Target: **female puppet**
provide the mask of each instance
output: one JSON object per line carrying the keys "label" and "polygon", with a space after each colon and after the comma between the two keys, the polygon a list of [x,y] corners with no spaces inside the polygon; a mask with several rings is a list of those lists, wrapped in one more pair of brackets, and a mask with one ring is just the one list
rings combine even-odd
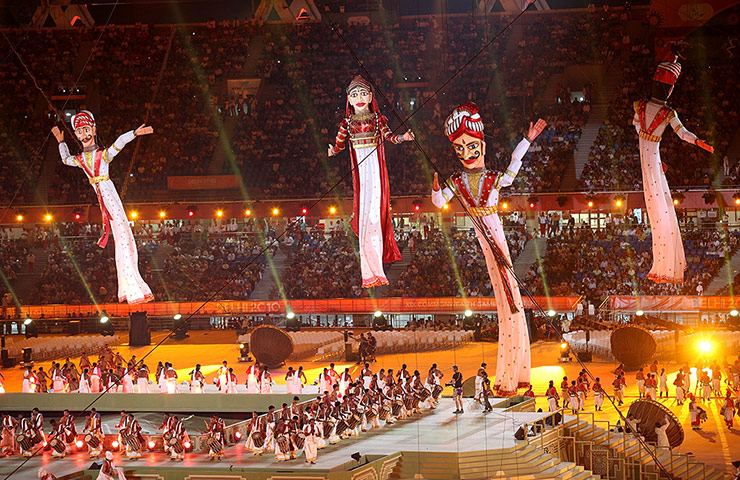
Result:
{"label": "female puppet", "polygon": [[369,288],[389,284],[383,269],[383,263],[392,263],[402,258],[396,243],[392,227],[390,208],[389,185],[384,152],[384,141],[397,144],[414,139],[414,135],[410,130],[402,135],[393,135],[387,125],[387,119],[380,113],[369,83],[357,75],[347,88],[347,98],[346,116],[340,123],[334,146],[330,145],[328,151],[330,158],[345,149],[347,135],[349,135],[349,150],[352,168],[354,197],[351,224],[353,231],[358,235],[362,282],[362,287]]}
{"label": "female puppet", "polygon": [[441,191],[437,174],[435,173],[432,200],[436,207],[441,208],[455,195],[459,196],[469,213],[476,219],[475,230],[485,257],[490,279],[495,293],[499,325],[498,359],[494,386],[498,394],[504,396],[516,394],[517,388],[529,386],[531,358],[528,333],[520,291],[511,271],[511,260],[503,229],[497,211],[500,188],[511,185],[522,164],[522,159],[530,145],[546,126],[546,122],[540,118],[534,125],[530,124],[527,136],[514,149],[511,162],[504,173],[490,171],[485,168],[486,145],[483,132],[484,127],[477,105],[468,102],[456,108],[445,121],[445,134],[452,143],[454,151],[462,163],[463,170],[453,174]]}
{"label": "female puppet", "polygon": [[713,148],[687,130],[681,123],[675,111],[666,104],[681,71],[681,65],[676,62],[677,56],[674,60],[659,64],[653,78],[652,97],[647,101],[635,101],[633,107],[635,112],[633,123],[638,133],[642,170],[644,194],[652,234],[653,264],[647,277],[657,283],[682,283],[686,264],[684,250],[672,198],[661,161],[659,150],[662,133],[669,124],[682,140],[713,152]]}
{"label": "female puppet", "polygon": [[59,151],[64,165],[82,168],[97,195],[101,210],[103,225],[103,234],[97,243],[102,249],[106,246],[111,229],[114,237],[118,284],[118,297],[120,302],[127,301],[130,305],[151,301],[153,296],[149,287],[142,278],[138,269],[138,254],[135,240],[129,225],[126,213],[116,189],[108,174],[108,165],[124,146],[136,137],[153,133],[153,128],[142,125],[135,130],[124,133],[108,149],[102,149],[97,145],[96,124],[94,117],[89,111],[84,110],[72,117],[71,123],[75,134],[83,147],[81,155],[71,156],[62,132],[56,126],[51,130],[59,143]]}

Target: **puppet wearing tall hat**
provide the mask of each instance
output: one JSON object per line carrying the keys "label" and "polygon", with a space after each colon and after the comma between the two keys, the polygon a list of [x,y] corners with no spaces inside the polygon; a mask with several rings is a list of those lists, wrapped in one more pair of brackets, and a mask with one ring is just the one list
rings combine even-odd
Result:
{"label": "puppet wearing tall hat", "polygon": [[448,179],[444,188],[440,188],[438,177],[435,173],[432,197],[433,204],[441,209],[455,194],[459,197],[469,214],[476,218],[474,227],[485,258],[488,271],[495,295],[499,326],[498,358],[494,386],[500,396],[515,395],[517,388],[529,386],[531,361],[529,339],[523,305],[518,285],[511,271],[512,263],[504,232],[497,211],[500,189],[511,185],[522,164],[522,160],[530,145],[547,125],[541,118],[534,124],[530,124],[526,137],[519,142],[512,154],[512,159],[505,172],[487,170],[485,164],[486,144],[483,132],[484,125],[477,106],[469,101],[454,109],[445,122],[445,134],[452,143],[453,149],[464,167]]}
{"label": "puppet wearing tall hat", "polygon": [[369,288],[389,284],[383,268],[384,263],[392,263],[402,258],[395,240],[392,225],[388,176],[385,159],[384,145],[386,141],[396,144],[415,139],[410,130],[402,135],[394,135],[389,129],[386,118],[380,113],[370,84],[361,77],[356,76],[346,89],[347,94],[346,115],[339,125],[334,146],[329,144],[328,155],[332,157],[348,146],[352,168],[354,198],[353,199],[353,215],[350,223],[353,230],[358,236],[362,283],[362,287]]}
{"label": "puppet wearing tall hat", "polygon": [[96,124],[93,114],[85,109],[72,117],[71,122],[75,135],[82,145],[82,152],[78,155],[71,155],[62,131],[57,127],[53,127],[52,132],[59,143],[59,152],[64,164],[82,169],[96,193],[100,205],[103,225],[103,233],[97,244],[102,248],[106,246],[111,230],[114,238],[118,285],[118,299],[133,304],[151,301],[153,296],[149,287],[142,278],[138,269],[138,254],[135,240],[128,222],[127,216],[117,191],[109,176],[109,164],[124,147],[136,137],[153,133],[152,127],[142,125],[136,129],[122,134],[110,147],[102,149],[97,145]]}
{"label": "puppet wearing tall hat", "polygon": [[684,141],[698,146],[712,153],[714,149],[684,127],[678,118],[676,111],[666,104],[681,73],[681,66],[675,57],[670,61],[659,63],[653,78],[651,99],[633,102],[634,113],[633,124],[638,134],[645,201],[652,233],[653,261],[652,268],[646,277],[657,283],[679,283],[683,281],[686,263],[683,245],[673,202],[661,160],[659,149],[663,133],[669,124],[678,136]]}

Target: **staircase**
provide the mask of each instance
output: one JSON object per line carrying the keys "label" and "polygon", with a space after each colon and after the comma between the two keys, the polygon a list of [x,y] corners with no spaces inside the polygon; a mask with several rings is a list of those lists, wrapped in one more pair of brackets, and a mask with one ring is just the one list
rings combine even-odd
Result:
{"label": "staircase", "polygon": [[[609,104],[611,100],[615,95],[622,79],[620,66],[618,61],[614,61],[608,68],[596,88],[596,94],[593,102],[591,106],[591,112],[588,120],[577,143],[575,151],[575,181],[579,178],[588,159],[591,148],[598,135],[599,130],[605,119]],[[563,181],[563,187],[569,186],[571,182],[575,186],[574,180],[566,176]],[[571,187],[562,191],[573,191]]]}
{"label": "staircase", "polygon": [[229,159],[233,157],[233,152],[229,141],[232,137],[238,121],[238,117],[228,116],[222,117],[222,129],[219,135],[219,140],[217,143],[216,148],[207,169],[207,175],[220,175],[224,173],[224,166]]}
{"label": "staircase", "polygon": [[[736,130],[725,153],[730,160],[731,165],[740,161],[740,130]],[[722,159],[718,157],[716,170],[717,172],[717,177],[719,185],[723,184],[725,180]]]}
{"label": "staircase", "polygon": [[[574,437],[576,441],[576,462],[589,468],[593,462],[594,472],[606,478],[608,469],[608,477],[629,480],[640,480],[646,478],[664,478],[652,457],[632,434],[619,433],[610,428],[605,429],[594,425],[587,421],[572,417],[566,417],[565,427],[567,434]],[[723,480],[728,478],[727,474],[697,461],[692,455],[673,453],[667,450],[649,446],[651,451],[675,480]]]}
{"label": "staircase", "polygon": [[30,248],[31,252],[35,255],[34,272],[29,274],[26,266],[22,272],[18,273],[17,277],[13,282],[13,290],[16,296],[22,303],[29,298],[31,294],[40,280],[42,274],[47,265],[48,257],[46,250],[39,248]]}
{"label": "staircase", "polygon": [[[494,72],[488,92],[489,92],[487,100],[488,104],[504,104],[507,100],[505,78],[506,74],[500,66]],[[500,56],[499,62],[504,58],[512,59],[516,58],[517,51],[519,42],[524,38],[524,27],[520,25],[511,28],[507,42]],[[490,55],[490,53],[485,54]]]}
{"label": "staircase", "polygon": [[735,276],[740,270],[740,250],[738,250],[720,270],[720,271],[705,290],[705,295],[716,295],[723,289],[727,288],[732,282]]}
{"label": "staircase", "polygon": [[290,261],[283,251],[278,248],[278,252],[272,257],[267,256],[267,263],[266,268],[262,275],[261,279],[257,284],[255,289],[250,296],[250,300],[268,300],[272,297],[271,292],[280,282],[284,271],[290,266]]}
{"label": "staircase", "polygon": [[521,441],[518,445],[508,448],[474,452],[447,453],[403,452],[389,477],[391,479],[405,480],[422,477],[429,480],[443,480],[456,479],[469,480],[505,478],[549,479],[568,480],[595,480],[600,478],[575,463],[562,461],[536,445]]}
{"label": "staircase", "polygon": [[61,164],[61,160],[56,139],[51,134],[45,148],[43,163],[34,187],[34,197],[35,203],[42,205],[48,204],[48,195],[49,187],[54,175],[57,166]]}
{"label": "staircase", "polygon": [[547,237],[538,237],[528,242],[525,248],[516,259],[513,266],[515,273],[519,279],[523,280],[529,271],[531,266],[542,258],[544,257],[547,247]]}
{"label": "staircase", "polygon": [[405,272],[410,263],[411,258],[412,256],[408,244],[401,253],[402,259],[392,264],[385,268],[386,276],[389,282],[389,286],[392,287],[396,284],[402,273]]}
{"label": "staircase", "polygon": [[253,78],[259,76],[258,68],[258,64],[261,57],[264,46],[264,35],[255,35],[250,41],[246,60],[242,67],[242,72],[239,76],[246,78]]}

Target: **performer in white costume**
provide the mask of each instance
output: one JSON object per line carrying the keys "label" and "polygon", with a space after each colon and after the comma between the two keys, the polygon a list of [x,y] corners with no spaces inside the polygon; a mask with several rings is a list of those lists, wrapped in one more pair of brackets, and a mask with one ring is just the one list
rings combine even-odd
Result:
{"label": "performer in white costume", "polygon": [[395,240],[392,225],[388,177],[385,160],[384,145],[386,141],[397,144],[414,139],[414,135],[410,130],[402,135],[393,135],[387,124],[387,119],[380,113],[370,85],[364,78],[356,76],[346,89],[348,98],[345,117],[340,124],[334,145],[329,145],[328,152],[329,157],[336,155],[344,149],[349,134],[349,151],[352,165],[354,198],[353,203],[353,215],[350,223],[353,230],[359,237],[359,249],[362,279],[362,287],[369,288],[389,284],[382,265],[400,260],[401,255]]}
{"label": "performer in white costume", "polygon": [[84,110],[72,117],[72,127],[83,148],[82,153],[75,156],[71,155],[64,138],[63,132],[56,126],[51,131],[59,143],[59,150],[62,160],[65,165],[81,168],[86,174],[98,197],[103,221],[103,234],[97,243],[102,249],[106,246],[111,228],[114,236],[118,284],[118,301],[133,304],[151,301],[153,297],[150,288],[141,277],[138,268],[138,254],[135,240],[128,222],[127,216],[117,191],[109,176],[109,164],[124,147],[136,137],[153,133],[152,127],[142,125],[135,130],[124,133],[107,149],[102,149],[97,145],[96,124],[94,117],[89,111]]}
{"label": "performer in white costume", "polygon": [[673,61],[663,62],[658,66],[653,78],[654,82],[650,100],[633,102],[634,113],[633,124],[638,132],[645,201],[652,233],[653,265],[647,277],[657,283],[679,283],[683,281],[686,263],[683,245],[673,202],[660,156],[659,148],[663,132],[669,124],[677,135],[684,141],[698,146],[712,153],[714,149],[684,127],[679,120],[675,110],[667,106],[667,101],[681,72],[681,65],[676,62],[677,56]]}
{"label": "performer in white costume", "polygon": [[501,396],[515,395],[517,388],[527,387],[530,382],[530,371],[531,359],[528,333],[520,291],[511,271],[511,260],[503,229],[497,211],[500,188],[511,185],[522,164],[522,160],[530,145],[546,126],[546,122],[541,119],[530,125],[526,138],[522,139],[512,153],[512,159],[505,173],[490,171],[485,168],[486,143],[483,132],[484,127],[477,105],[467,102],[455,109],[445,121],[445,133],[453,145],[454,150],[465,169],[452,175],[442,190],[435,172],[432,198],[434,205],[441,209],[453,196],[458,195],[470,214],[481,222],[474,226],[485,257],[490,279],[495,293],[499,325],[498,359],[494,387]]}

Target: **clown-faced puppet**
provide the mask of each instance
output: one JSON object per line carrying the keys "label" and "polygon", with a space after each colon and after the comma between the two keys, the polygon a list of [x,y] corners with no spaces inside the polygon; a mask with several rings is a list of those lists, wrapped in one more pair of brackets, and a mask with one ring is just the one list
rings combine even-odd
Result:
{"label": "clown-faced puppet", "polygon": [[486,144],[483,132],[484,126],[477,106],[469,102],[456,108],[446,119],[445,132],[463,168],[451,176],[444,188],[440,188],[438,177],[435,172],[432,196],[432,202],[440,209],[457,194],[470,215],[478,219],[474,225],[478,239],[484,254],[489,275],[495,294],[499,326],[498,360],[494,385],[499,395],[515,395],[517,388],[528,387],[530,378],[530,347],[523,305],[518,285],[511,272],[512,265],[507,243],[497,210],[500,189],[511,185],[522,164],[522,160],[530,145],[546,126],[546,122],[541,119],[530,125],[526,136],[513,151],[511,161],[504,173],[487,170],[485,164]]}
{"label": "clown-faced puppet", "polygon": [[366,80],[357,75],[347,88],[346,117],[340,122],[335,145],[329,145],[328,152],[329,157],[336,155],[348,146],[352,168],[353,188],[353,215],[350,223],[353,230],[358,236],[362,283],[362,287],[369,288],[389,284],[382,265],[400,260],[401,256],[393,233],[390,210],[389,184],[384,151],[385,141],[397,144],[415,139],[410,130],[402,135],[394,135],[389,129],[386,118],[380,113],[370,85]]}
{"label": "clown-faced puppet", "polygon": [[153,296],[149,287],[140,275],[138,268],[138,254],[136,244],[121,200],[113,183],[110,179],[108,165],[123,148],[136,137],[153,133],[153,127],[142,125],[135,130],[124,133],[108,148],[101,150],[97,144],[97,134],[95,118],[91,112],[84,110],[72,117],[71,123],[75,134],[82,146],[82,154],[72,156],[65,141],[63,132],[57,127],[53,127],[52,132],[59,143],[59,150],[63,163],[69,166],[82,168],[98,197],[103,223],[103,234],[97,243],[102,249],[106,246],[111,230],[114,238],[118,285],[118,299],[133,304],[151,301]]}

